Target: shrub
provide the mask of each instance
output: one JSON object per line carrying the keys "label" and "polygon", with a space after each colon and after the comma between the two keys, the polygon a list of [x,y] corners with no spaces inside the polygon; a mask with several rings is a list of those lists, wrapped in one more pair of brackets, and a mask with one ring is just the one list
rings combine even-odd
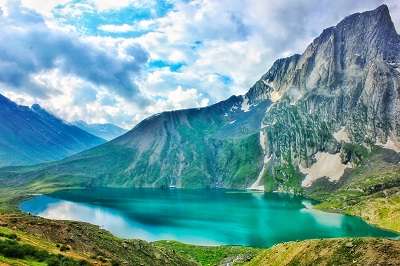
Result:
{"label": "shrub", "polygon": [[[21,244],[14,240],[6,239],[8,240],[0,240],[0,255],[5,257],[22,259],[27,258],[40,262],[44,262],[50,266],[57,266],[61,265],[66,266],[73,266],[90,265],[85,261],[76,261],[68,258],[61,255],[54,255],[47,252],[48,251],[38,249],[33,246],[25,244]],[[71,249],[67,246],[63,245],[60,249],[64,247],[67,250]]]}

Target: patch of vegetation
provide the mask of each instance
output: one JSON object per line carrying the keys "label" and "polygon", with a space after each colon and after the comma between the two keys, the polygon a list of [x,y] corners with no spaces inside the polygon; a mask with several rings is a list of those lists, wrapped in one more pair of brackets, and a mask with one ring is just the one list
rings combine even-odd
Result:
{"label": "patch of vegetation", "polygon": [[61,255],[55,255],[51,254],[44,250],[40,250],[30,245],[18,243],[16,240],[10,240],[0,240],[0,254],[6,258],[25,259],[29,259],[34,261],[43,262],[50,266],[57,265],[73,266],[78,265],[90,265],[85,261],[76,261]]}
{"label": "patch of vegetation", "polygon": [[283,100],[271,107],[264,118],[265,133],[268,137],[268,146],[269,152],[273,155],[274,165],[270,175],[275,179],[268,181],[267,187],[288,192],[298,193],[302,193],[301,182],[304,176],[297,172],[296,166],[302,161],[309,162],[311,155],[321,151],[329,151],[336,152],[337,148],[337,144],[331,133],[332,125],[327,123],[325,119],[319,115],[319,111],[314,109],[311,115],[306,102],[301,101],[295,105],[291,105],[289,101]]}
{"label": "patch of vegetation", "polygon": [[363,238],[359,239],[333,239],[307,240],[296,242],[291,242],[279,244],[263,251],[249,262],[244,265],[250,266],[267,265],[274,266],[297,265],[397,265],[399,261],[400,243],[399,241],[383,239]]}
{"label": "patch of vegetation", "polygon": [[125,240],[114,236],[107,231],[101,229],[97,226],[85,223],[68,221],[55,221],[18,213],[0,215],[0,224],[4,225],[0,229],[0,233],[10,236],[15,233],[20,240],[20,244],[27,244],[48,252],[52,254],[62,254],[63,256],[78,260],[84,259],[91,263],[99,263],[127,265],[184,265],[191,266],[197,264],[174,252],[169,249],[163,248],[159,248],[145,241],[132,239],[133,240]]}
{"label": "patch of vegetation", "polygon": [[342,145],[340,157],[343,164],[351,163],[355,166],[360,166],[364,160],[368,157],[369,153],[368,149],[361,145],[357,144],[347,143],[345,143]]}
{"label": "patch of vegetation", "polygon": [[244,188],[250,185],[250,181],[254,181],[258,175],[261,167],[262,151],[259,142],[259,134],[253,134],[242,138],[223,141],[221,147],[219,147],[217,156],[217,171],[219,175],[224,176],[224,185],[229,187]]}
{"label": "patch of vegetation", "polygon": [[301,182],[303,178],[297,171],[289,160],[289,162],[285,162],[279,165],[274,167],[273,171],[275,180],[279,184],[278,188],[284,191],[289,191],[298,194],[302,193]]}
{"label": "patch of vegetation", "polygon": [[197,246],[193,245],[185,244],[175,241],[158,241],[153,243],[157,246],[171,249],[180,254],[185,256],[198,262],[204,266],[212,266],[221,264],[222,262],[227,263],[231,262],[235,262],[235,265],[239,265],[248,261],[249,261],[259,253],[262,249],[251,248],[247,247],[233,246]]}
{"label": "patch of vegetation", "polygon": [[390,230],[400,231],[400,166],[398,162],[400,161],[400,155],[393,152],[375,147],[362,164],[354,170],[332,189],[328,191],[320,187],[316,190],[308,191],[309,196],[322,202],[315,208],[328,211],[340,212],[361,217],[369,222]]}

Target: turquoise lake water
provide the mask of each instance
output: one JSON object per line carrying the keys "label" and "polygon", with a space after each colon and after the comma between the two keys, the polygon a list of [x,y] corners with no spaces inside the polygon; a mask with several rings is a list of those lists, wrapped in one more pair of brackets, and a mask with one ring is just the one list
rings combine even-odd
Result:
{"label": "turquoise lake water", "polygon": [[359,218],[345,215],[322,212],[311,208],[312,203],[304,198],[276,193],[257,193],[238,191],[214,190],[177,190],[135,189],[92,189],[88,190],[66,190],[47,195],[36,196],[21,203],[20,207],[23,211],[47,218],[83,221],[98,225],[118,236],[126,238],[137,238],[150,241],[161,240],[176,240],[187,243],[207,245],[217,245],[222,244],[266,247],[281,242],[316,238],[369,236],[396,237],[394,233],[382,230],[369,225]]}

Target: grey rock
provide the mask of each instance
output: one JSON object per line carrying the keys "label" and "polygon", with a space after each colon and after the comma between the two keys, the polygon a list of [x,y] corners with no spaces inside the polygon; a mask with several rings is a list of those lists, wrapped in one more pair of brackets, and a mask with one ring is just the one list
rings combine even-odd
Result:
{"label": "grey rock", "polygon": [[348,16],[335,26],[324,30],[306,49],[303,54],[277,60],[265,75],[253,85],[245,95],[232,97],[209,107],[166,112],[147,118],[126,134],[96,148],[35,171],[31,178],[40,178],[41,173],[57,178],[61,171],[68,171],[68,176],[79,176],[79,185],[95,186],[150,187],[202,187],[247,188],[255,181],[264,165],[264,158],[269,158],[263,178],[267,190],[281,190],[301,193],[301,182],[304,177],[299,171],[298,166],[308,167],[315,162],[315,154],[319,152],[342,153],[342,162],[351,162],[353,154],[343,152],[343,142],[335,140],[333,134],[344,127],[353,145],[365,145],[378,142],[385,143],[389,138],[396,143],[400,143],[400,39],[391,20],[387,6],[383,5],[374,10]]}

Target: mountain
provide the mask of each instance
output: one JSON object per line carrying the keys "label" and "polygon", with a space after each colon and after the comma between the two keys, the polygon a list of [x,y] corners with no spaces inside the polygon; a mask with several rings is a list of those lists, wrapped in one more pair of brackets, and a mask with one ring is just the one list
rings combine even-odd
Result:
{"label": "mountain", "polygon": [[209,107],[166,112],[147,118],[127,133],[109,142],[56,163],[24,170],[22,174],[12,171],[6,183],[20,182],[22,175],[25,183],[45,177],[45,181],[71,186],[148,187],[166,187],[171,186],[191,188],[210,187],[264,189],[268,191],[286,191],[298,193],[313,186],[316,181],[323,179],[330,183],[336,183],[345,173],[358,166],[375,144],[400,152],[400,39],[391,20],[387,6],[383,5],[374,10],[348,16],[335,26],[324,30],[306,49],[304,53],[277,60],[263,77],[254,84],[245,95],[232,97]]}
{"label": "mountain", "polygon": [[99,137],[109,141],[113,139],[122,135],[128,131],[111,123],[99,124],[89,124],[84,121],[79,120],[73,123],[74,125],[91,134]]}
{"label": "mountain", "polygon": [[31,107],[23,106],[18,105],[0,94],[0,166],[31,164],[54,160],[58,160],[105,142],[104,140],[94,136],[74,126],[68,124],[48,112],[36,104]]}

